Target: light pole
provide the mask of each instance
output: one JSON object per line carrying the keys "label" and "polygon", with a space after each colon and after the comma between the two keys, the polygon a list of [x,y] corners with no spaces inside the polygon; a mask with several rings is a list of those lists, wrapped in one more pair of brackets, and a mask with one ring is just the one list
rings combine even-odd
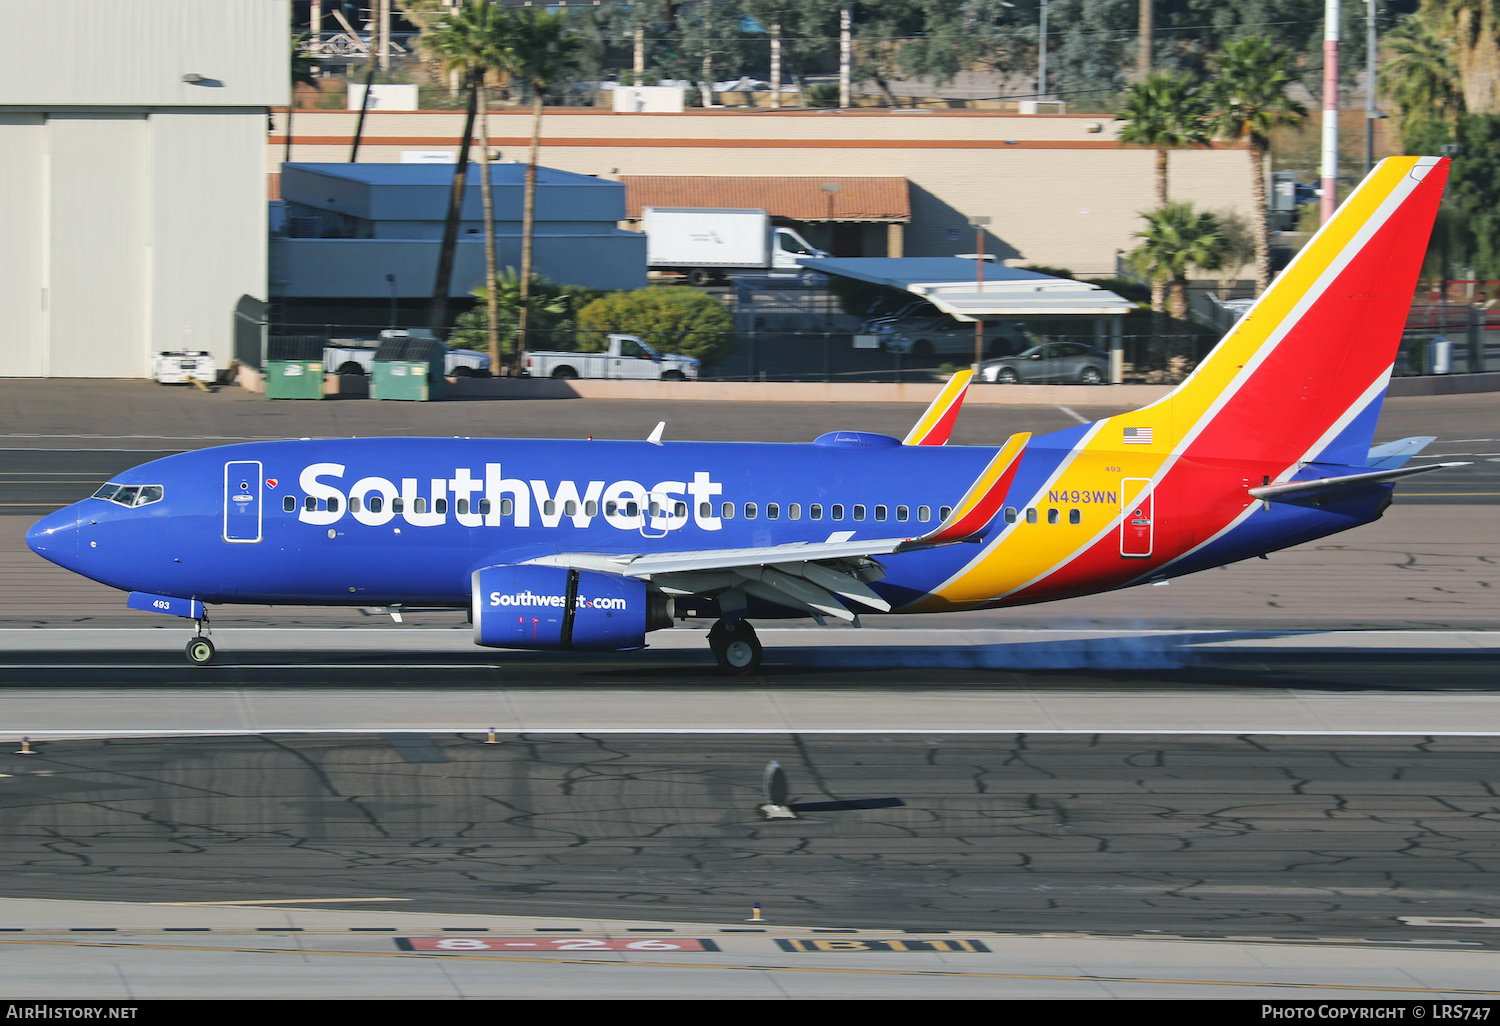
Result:
{"label": "light pole", "polygon": [[834,231],[833,224],[836,195],[841,191],[841,184],[837,182],[823,182],[820,187],[821,191],[827,196],[828,245],[826,248],[832,253],[833,247],[832,243]]}
{"label": "light pole", "polygon": [[[976,231],[976,293],[983,293],[985,257],[984,250],[984,228],[992,222],[990,216],[970,216],[968,222]],[[977,372],[983,359],[984,337],[984,324],[982,317],[975,320],[975,336],[973,369]]]}

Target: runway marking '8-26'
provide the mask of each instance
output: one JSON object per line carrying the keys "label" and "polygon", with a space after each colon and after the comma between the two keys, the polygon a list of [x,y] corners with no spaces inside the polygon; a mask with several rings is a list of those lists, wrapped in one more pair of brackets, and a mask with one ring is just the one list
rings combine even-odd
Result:
{"label": "runway marking '8-26'", "polygon": [[893,939],[889,940],[865,939],[786,938],[777,940],[777,944],[786,952],[859,952],[872,951],[895,952],[963,952],[982,953],[990,950],[982,941],[970,939]]}

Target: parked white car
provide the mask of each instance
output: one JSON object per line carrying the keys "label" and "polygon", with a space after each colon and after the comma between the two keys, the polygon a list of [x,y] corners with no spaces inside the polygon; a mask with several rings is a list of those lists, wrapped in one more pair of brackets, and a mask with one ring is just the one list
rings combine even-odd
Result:
{"label": "parked white car", "polygon": [[526,354],[525,374],[532,377],[686,380],[698,379],[701,361],[693,357],[658,353],[638,337],[621,334],[609,334],[607,352],[589,353],[553,351],[531,351]]}
{"label": "parked white car", "polygon": [[[379,343],[350,340],[342,340],[342,344],[331,344],[325,347],[323,353],[324,366],[332,373],[369,375]],[[467,349],[453,349],[445,353],[445,377],[486,376],[490,374],[490,359],[487,354]]]}

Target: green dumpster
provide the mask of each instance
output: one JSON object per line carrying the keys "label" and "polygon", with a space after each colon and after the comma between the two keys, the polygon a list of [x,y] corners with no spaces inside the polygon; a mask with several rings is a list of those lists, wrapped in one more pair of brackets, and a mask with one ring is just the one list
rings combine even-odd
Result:
{"label": "green dumpster", "polygon": [[272,399],[323,399],[324,341],[321,336],[296,335],[269,336],[266,343],[264,370],[265,396]]}
{"label": "green dumpster", "polygon": [[446,350],[442,343],[432,338],[389,338],[381,342],[373,360],[369,395],[375,399],[425,401],[444,398],[446,384],[445,371]]}
{"label": "green dumpster", "polygon": [[323,399],[323,361],[285,360],[268,360],[265,370],[265,395],[272,399]]}

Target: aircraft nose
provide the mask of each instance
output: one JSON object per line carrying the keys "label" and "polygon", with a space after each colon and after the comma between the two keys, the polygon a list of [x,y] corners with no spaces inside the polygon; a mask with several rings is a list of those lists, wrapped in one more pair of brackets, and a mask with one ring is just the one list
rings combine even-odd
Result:
{"label": "aircraft nose", "polygon": [[28,547],[36,554],[55,563],[69,568],[76,561],[80,531],[80,513],[73,505],[48,515],[37,522],[27,531],[26,540]]}

